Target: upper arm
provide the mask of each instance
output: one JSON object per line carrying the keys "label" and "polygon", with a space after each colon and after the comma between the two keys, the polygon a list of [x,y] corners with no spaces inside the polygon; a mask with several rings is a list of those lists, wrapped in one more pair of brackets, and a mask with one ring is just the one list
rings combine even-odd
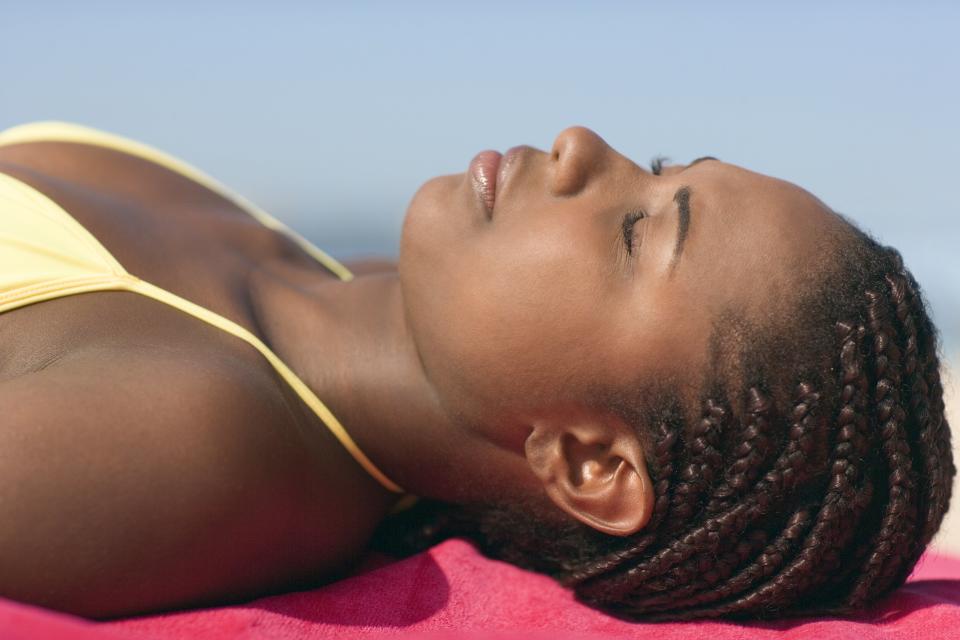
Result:
{"label": "upper arm", "polygon": [[267,560],[295,510],[289,504],[297,483],[292,470],[303,452],[293,429],[284,428],[282,399],[266,393],[253,374],[212,364],[210,358],[106,353],[62,360],[53,366],[0,384],[0,595],[91,616],[115,615],[187,603],[256,587],[277,579],[276,564]]}

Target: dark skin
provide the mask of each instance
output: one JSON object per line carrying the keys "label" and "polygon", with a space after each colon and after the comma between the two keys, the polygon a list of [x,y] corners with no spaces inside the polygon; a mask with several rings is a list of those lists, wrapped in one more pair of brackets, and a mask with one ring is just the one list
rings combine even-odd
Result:
{"label": "dark skin", "polygon": [[[706,361],[710,322],[732,303],[756,318],[790,309],[787,292],[822,245],[823,230],[842,222],[818,200],[794,185],[715,160],[670,167],[657,177],[613,150],[587,128],[564,129],[548,153],[525,147],[511,157],[489,210],[468,173],[436,178],[421,187],[406,213],[399,270],[384,261],[350,265],[358,277],[341,283],[286,238],[265,228],[222,198],[156,165],[117,152],[78,144],[34,143],[0,148],[0,170],[37,188],[66,209],[133,274],[228,317],[260,336],[334,412],[363,450],[388,476],[413,494],[453,502],[529,499],[557,518],[574,518],[615,536],[637,533],[649,520],[653,495],[644,455],[649,446],[635,428],[594,402],[596,389],[625,389],[644,380],[699,370]],[[0,595],[89,616],[106,617],[234,599],[333,579],[348,568],[397,499],[360,468],[320,421],[251,346],[180,311],[131,292],[96,292],[37,304],[0,315],[0,406],[5,423],[0,433]],[[675,260],[678,215],[674,195],[681,185],[689,188],[690,222],[681,257]],[[645,215],[625,238],[624,217],[640,209]]]}

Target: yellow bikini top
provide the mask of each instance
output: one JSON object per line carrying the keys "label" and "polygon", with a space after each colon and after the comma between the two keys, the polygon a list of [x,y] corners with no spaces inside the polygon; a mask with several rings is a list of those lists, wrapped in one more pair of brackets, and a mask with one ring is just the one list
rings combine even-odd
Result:
{"label": "yellow bikini top", "polygon": [[[330,430],[359,464],[388,490],[400,493],[404,491],[374,465],[331,412],[299,377],[255,335],[231,320],[128,273],[97,239],[56,203],[32,187],[0,172],[0,313],[43,301],[97,290],[123,290],[138,293],[169,305],[242,339],[260,352]],[[342,280],[349,281],[353,276],[344,266],[272,216],[193,167],[152,147],[115,135],[76,125],[54,122],[43,122],[19,126],[0,133],[0,147],[29,142],[73,142],[109,148],[151,161],[202,185],[232,202],[266,226],[288,236],[319,262]]]}

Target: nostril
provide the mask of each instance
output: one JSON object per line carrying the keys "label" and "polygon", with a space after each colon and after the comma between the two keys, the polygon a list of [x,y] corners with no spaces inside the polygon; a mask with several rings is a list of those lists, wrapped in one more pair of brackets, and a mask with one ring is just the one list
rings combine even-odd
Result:
{"label": "nostril", "polygon": [[584,188],[592,175],[602,170],[602,166],[606,152],[609,148],[597,134],[585,127],[573,126],[565,129],[557,136],[551,150],[552,172],[551,191],[558,196],[572,196]]}

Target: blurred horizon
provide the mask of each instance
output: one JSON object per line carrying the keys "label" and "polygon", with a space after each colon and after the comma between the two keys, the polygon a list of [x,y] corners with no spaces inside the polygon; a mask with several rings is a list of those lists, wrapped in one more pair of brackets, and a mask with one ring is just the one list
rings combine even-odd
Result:
{"label": "blurred horizon", "polygon": [[960,140],[958,71],[960,8],[946,1],[904,4],[878,2],[812,3],[786,8],[758,2],[664,4],[551,2],[516,5],[498,1],[466,6],[426,2],[337,4],[213,2],[207,3],[74,3],[38,1],[5,8],[7,29],[0,43],[0,128],[43,119],[68,120],[132,137],[177,155],[253,200],[338,257],[395,253],[406,203],[423,181],[439,174],[463,171],[476,151],[525,143],[545,149],[565,126],[583,123],[641,165],[661,153],[680,163],[705,154],[796,183],[900,251],[926,292],[949,355],[960,351],[960,256],[960,219],[951,190]]}

